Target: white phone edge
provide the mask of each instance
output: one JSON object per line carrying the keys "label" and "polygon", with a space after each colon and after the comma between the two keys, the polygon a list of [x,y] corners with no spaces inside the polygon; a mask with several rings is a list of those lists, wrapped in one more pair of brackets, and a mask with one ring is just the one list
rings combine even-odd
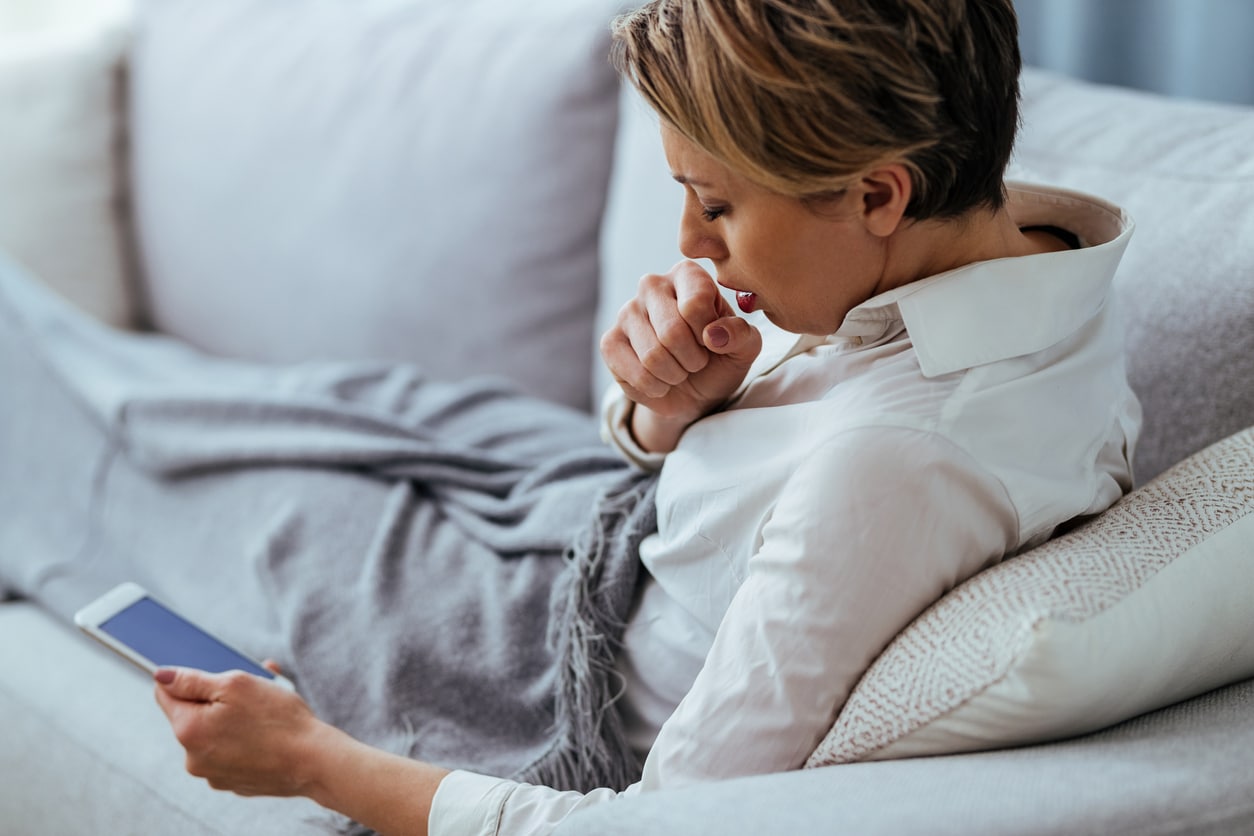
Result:
{"label": "white phone edge", "polygon": [[[149,598],[171,612],[178,612],[161,602],[139,584],[125,581],[76,611],[73,620],[82,632],[151,675],[160,668],[154,662],[105,632],[99,627],[107,620],[143,598]],[[237,653],[261,667],[265,666],[238,650],[198,625],[193,625]],[[284,688],[295,691],[293,683],[282,675],[274,674],[274,682]]]}

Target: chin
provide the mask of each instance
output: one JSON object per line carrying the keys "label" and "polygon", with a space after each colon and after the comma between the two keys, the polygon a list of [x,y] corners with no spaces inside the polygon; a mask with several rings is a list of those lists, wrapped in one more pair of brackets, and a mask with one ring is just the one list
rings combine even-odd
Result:
{"label": "chin", "polygon": [[800,334],[806,333],[804,328],[800,329],[786,320],[777,316],[774,312],[762,310],[761,313],[763,317],[777,327],[783,330],[791,333]]}
{"label": "chin", "polygon": [[814,323],[799,323],[790,321],[780,317],[768,310],[762,310],[762,314],[767,320],[780,329],[797,335],[828,336],[837,329],[839,325],[828,330],[825,325],[818,325]]}

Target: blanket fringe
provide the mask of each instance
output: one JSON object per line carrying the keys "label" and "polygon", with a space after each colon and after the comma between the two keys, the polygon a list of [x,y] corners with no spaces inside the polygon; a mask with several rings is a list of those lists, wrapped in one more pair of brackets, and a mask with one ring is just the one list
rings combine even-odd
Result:
{"label": "blanket fringe", "polygon": [[565,552],[568,568],[554,592],[549,640],[560,660],[555,722],[556,742],[547,754],[516,776],[523,781],[585,792],[599,787],[624,788],[638,779],[642,766],[627,744],[616,702],[622,695],[624,683],[614,667],[639,573],[638,546],[641,539],[656,529],[655,479],[633,472],[627,485],[605,493],[597,500],[595,521]]}

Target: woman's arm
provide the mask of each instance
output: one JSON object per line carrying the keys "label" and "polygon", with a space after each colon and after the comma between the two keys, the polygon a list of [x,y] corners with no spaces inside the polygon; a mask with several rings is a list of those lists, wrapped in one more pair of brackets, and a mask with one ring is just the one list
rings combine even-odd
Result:
{"label": "woman's arm", "polygon": [[497,834],[505,799],[511,800],[509,820],[501,832],[534,836],[549,832],[574,811],[618,797],[619,793],[606,788],[587,793],[565,792],[467,773],[453,773],[445,797],[443,815],[430,818],[436,792],[450,775],[448,770],[378,750],[317,719],[301,697],[260,678],[242,673],[211,674],[180,668],[159,670],[155,696],[187,754],[186,767],[191,775],[205,779],[214,788],[248,796],[303,796],[383,834],[426,836],[432,823],[448,834]]}
{"label": "woman's arm", "polygon": [[319,720],[299,696],[261,678],[238,672],[211,674],[188,669],[163,669],[156,674],[156,698],[187,754],[186,765],[190,774],[206,779],[212,787],[245,795],[304,796],[384,834],[426,834],[432,799],[447,770],[372,748]]}
{"label": "woman's arm", "polygon": [[824,735],[861,675],[898,631],[949,589],[1017,546],[1017,515],[1001,483],[954,443],[927,432],[891,426],[847,429],[815,447],[787,481],[761,534],[761,543],[749,561],[745,579],[733,597],[702,668],[692,686],[661,731],[645,763],[642,790],[676,788],[700,782],[800,768]]}

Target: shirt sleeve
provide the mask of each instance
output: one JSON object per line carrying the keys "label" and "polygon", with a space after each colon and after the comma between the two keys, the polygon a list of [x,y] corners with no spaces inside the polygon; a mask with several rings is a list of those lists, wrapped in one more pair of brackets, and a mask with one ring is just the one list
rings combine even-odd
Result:
{"label": "shirt sleeve", "polygon": [[453,771],[442,780],[434,798],[428,822],[429,836],[543,836],[550,833],[570,815],[587,806],[607,802],[618,797],[635,794],[640,785],[633,785],[621,793],[607,788],[585,793],[565,791],[485,776],[465,771]]}
{"label": "shirt sleeve", "polygon": [[601,436],[606,443],[618,450],[623,457],[638,468],[649,471],[660,470],[667,454],[647,451],[639,445],[631,431],[630,424],[635,404],[624,395],[619,387],[611,386],[607,390],[602,402],[602,414]]}
{"label": "shirt sleeve", "polygon": [[859,677],[899,631],[948,590],[1017,546],[1017,515],[1002,484],[952,442],[927,432],[893,428],[851,429],[818,447],[789,479],[761,533],[762,543],[749,561],[744,582],[734,596],[695,683],[662,729],[645,763],[642,788],[675,788],[703,781],[799,769],[828,730]]}

